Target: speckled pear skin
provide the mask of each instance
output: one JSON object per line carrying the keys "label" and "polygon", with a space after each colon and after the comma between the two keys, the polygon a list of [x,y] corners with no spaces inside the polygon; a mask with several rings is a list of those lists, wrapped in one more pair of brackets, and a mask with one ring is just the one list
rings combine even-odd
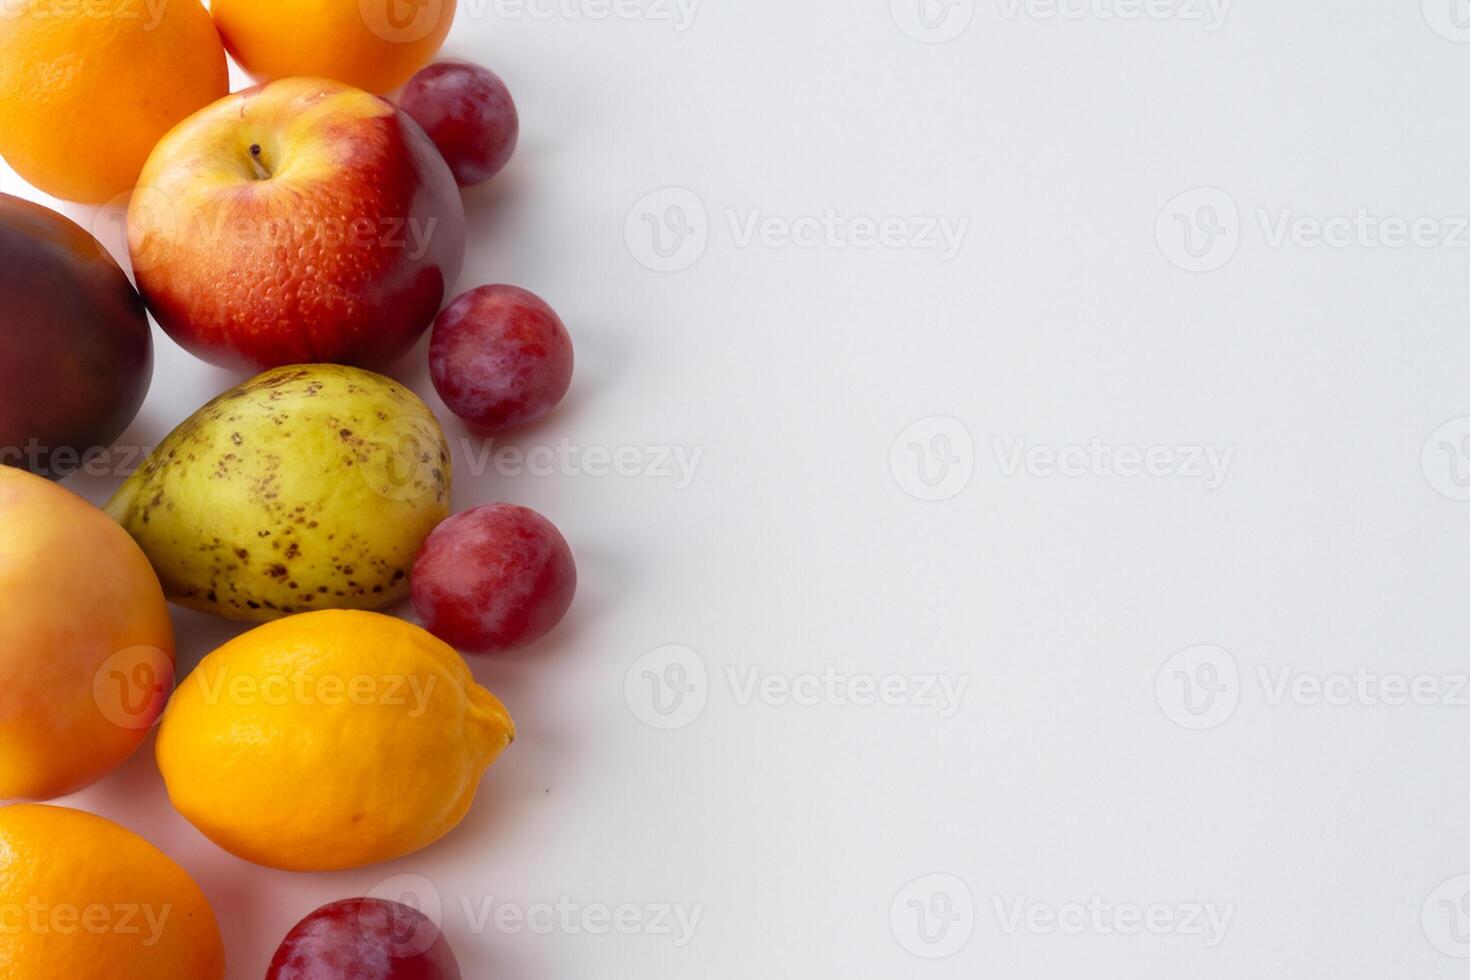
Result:
{"label": "speckled pear skin", "polygon": [[381,375],[341,365],[311,364],[272,369],[215,398],[169,434],[104,509],[136,539],[154,567],[171,602],[234,620],[261,622],[304,611],[330,608],[381,609],[407,596],[411,565],[424,538],[448,515],[452,472],[450,451],[433,413],[412,391]]}

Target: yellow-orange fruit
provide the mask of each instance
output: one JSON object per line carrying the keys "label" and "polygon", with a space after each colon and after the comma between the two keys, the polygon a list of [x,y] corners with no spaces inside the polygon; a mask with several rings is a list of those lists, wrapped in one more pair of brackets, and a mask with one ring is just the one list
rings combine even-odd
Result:
{"label": "yellow-orange fruit", "polygon": [[173,681],[174,634],[160,583],[140,548],[120,526],[86,501],[40,477],[0,465],[0,799],[48,799],[78,790],[114,769],[133,753],[161,711]]}
{"label": "yellow-orange fruit", "polygon": [[131,190],[143,165],[158,140],[185,117],[228,93],[228,70],[223,46],[209,15],[197,0],[103,4],[49,0],[8,0],[0,14],[0,155],[27,181],[50,195],[81,202],[100,203]]}

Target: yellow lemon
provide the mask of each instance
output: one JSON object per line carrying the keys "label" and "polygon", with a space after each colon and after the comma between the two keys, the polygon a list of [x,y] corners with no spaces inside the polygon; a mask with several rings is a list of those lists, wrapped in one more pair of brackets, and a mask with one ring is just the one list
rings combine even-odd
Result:
{"label": "yellow lemon", "polygon": [[183,869],[143,838],[106,819],[69,808],[35,804],[17,804],[0,808],[0,980],[40,980],[45,977],[72,980],[220,980],[225,974],[225,956],[217,921],[203,893]]}
{"label": "yellow lemon", "polygon": [[456,826],[467,812],[483,772],[514,738],[513,722],[499,699],[475,683],[460,654],[421,628],[389,616],[361,611],[327,610],[288,617],[254,629],[212,652],[179,686],[166,709],[156,746],[158,763],[175,808],[222,848],[246,860],[283,870],[318,871],[353,868],[396,858],[430,845]]}

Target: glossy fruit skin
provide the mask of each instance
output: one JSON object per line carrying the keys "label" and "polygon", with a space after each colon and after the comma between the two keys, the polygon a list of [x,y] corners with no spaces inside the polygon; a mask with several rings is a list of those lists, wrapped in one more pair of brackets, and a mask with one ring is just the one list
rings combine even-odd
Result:
{"label": "glossy fruit skin", "polygon": [[129,248],[141,293],[158,322],[179,344],[205,360],[230,368],[257,369],[308,362],[334,362],[372,369],[383,368],[410,349],[431,323],[458,278],[466,247],[463,202],[448,166],[416,123],[379,97],[330,81],[291,78],[231,95],[192,117],[162,140],[144,168],[128,212]]}
{"label": "glossy fruit skin", "polygon": [[109,447],[137,415],[150,385],[153,365],[151,334],[142,301],[117,263],[89,233],[63,216],[38,205],[0,193],[0,463],[21,466],[55,479],[76,470],[85,451]]}
{"label": "glossy fruit skin", "polygon": [[311,871],[345,870],[390,860],[425,848],[457,826],[469,809],[482,774],[514,738],[514,724],[502,703],[474,681],[463,657],[422,629],[395,617],[367,612],[333,610],[295,615],[255,628],[212,652],[179,685],[166,710],[156,742],[156,758],[172,803],[187,820],[222,848],[247,861],[282,870]]}
{"label": "glossy fruit skin", "polygon": [[84,499],[47,480],[15,468],[0,466],[0,799],[49,799],[76,791],[102,777],[131,756],[161,712],[173,681],[174,635],[162,590],[144,555],[122,529]]}
{"label": "glossy fruit skin", "polygon": [[265,980],[461,980],[462,974],[450,946],[438,928],[424,913],[400,903],[372,898],[354,898],[331,903],[310,913],[288,933],[272,959]]}
{"label": "glossy fruit skin", "polygon": [[0,907],[7,911],[0,976],[9,980],[221,980],[225,974],[225,953],[217,921],[203,892],[181,867],[143,838],[109,820],[70,808],[33,804],[0,806]]}
{"label": "glossy fruit skin", "polygon": [[491,432],[534,421],[550,413],[563,399],[570,386],[575,365],[572,341],[560,318],[543,300],[526,290],[506,285],[481,286],[456,298],[438,315],[431,337],[429,352],[431,380],[444,402],[456,415]]}
{"label": "glossy fruit skin", "polygon": [[507,504],[489,504],[457,514],[439,526],[427,539],[411,574],[413,604],[426,629],[458,649],[472,653],[497,653],[529,644],[551,632],[570,607],[577,587],[576,564],[567,542],[552,523],[528,508]]}
{"label": "glossy fruit skin", "polygon": [[383,376],[343,365],[305,365],[277,367],[215,397],[167,436],[107,504],[106,511],[138,542],[157,572],[170,599],[181,606],[235,620],[261,622],[304,611],[328,608],[382,609],[408,596],[408,572],[425,538],[449,512],[453,470],[449,447],[432,412],[411,390]]}
{"label": "glossy fruit skin", "polygon": [[518,141],[519,115],[508,89],[496,74],[480,66],[462,62],[442,61],[424,68],[411,78],[397,99],[398,105],[421,125],[443,155],[461,188],[476,185],[496,175],[511,159]]}
{"label": "glossy fruit skin", "polygon": [[226,54],[207,10],[196,0],[171,0],[151,5],[62,4],[49,0],[8,0],[0,19],[0,153],[22,178],[51,196],[98,204],[130,191],[153,146],[174,124],[229,92]]}
{"label": "glossy fruit skin", "polygon": [[263,82],[290,77],[315,77],[335,80],[380,94],[396,89],[437,54],[451,27],[456,11],[456,0],[429,0],[409,5],[396,0],[213,0],[211,12],[230,52],[253,79]]}

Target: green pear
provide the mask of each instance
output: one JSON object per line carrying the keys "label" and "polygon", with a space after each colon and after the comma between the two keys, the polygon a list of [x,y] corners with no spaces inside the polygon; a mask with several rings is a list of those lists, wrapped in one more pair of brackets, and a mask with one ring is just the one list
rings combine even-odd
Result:
{"label": "green pear", "polygon": [[429,408],[409,389],[377,374],[346,366],[317,364],[273,368],[214,399],[175,429],[130,477],[105,509],[144,549],[172,602],[240,621],[265,621],[298,612],[328,608],[379,609],[405,598],[411,565],[423,540],[449,513],[452,460],[442,431]]}

